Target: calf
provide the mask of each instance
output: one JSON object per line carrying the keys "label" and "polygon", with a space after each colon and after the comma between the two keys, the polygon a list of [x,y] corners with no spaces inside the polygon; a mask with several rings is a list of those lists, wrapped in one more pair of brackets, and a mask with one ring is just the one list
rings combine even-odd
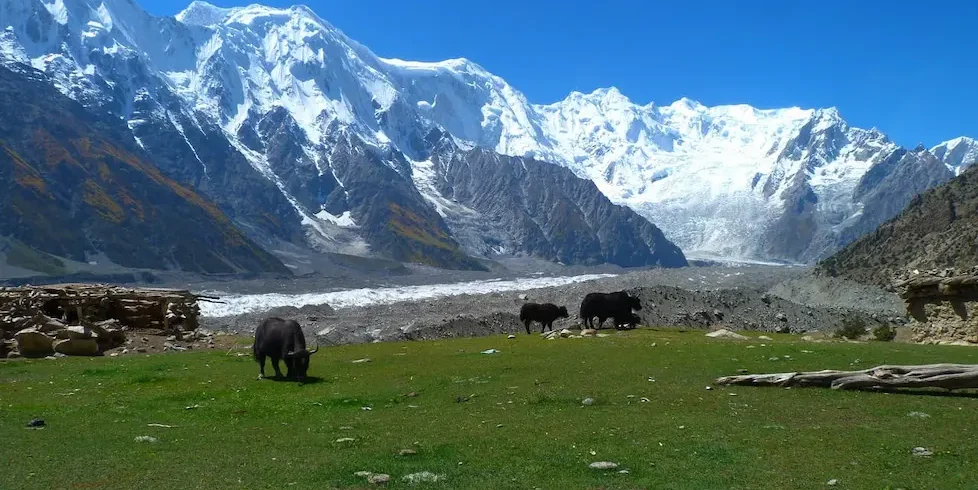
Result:
{"label": "calf", "polygon": [[563,306],[559,306],[549,303],[542,304],[532,303],[526,303],[521,307],[520,314],[520,319],[524,324],[528,335],[530,332],[530,324],[535,321],[541,323],[541,334],[546,328],[553,329],[552,325],[555,320],[559,318],[569,318],[568,310]]}
{"label": "calf", "polygon": [[264,320],[256,330],[253,351],[255,359],[260,365],[260,371],[259,380],[265,377],[265,357],[271,358],[276,377],[281,378],[282,374],[279,367],[279,360],[284,360],[287,370],[287,378],[294,378],[301,382],[305,380],[311,355],[318,352],[318,346],[312,351],[307,350],[304,335],[300,326],[296,321],[273,317]]}
{"label": "calf", "polygon": [[[632,310],[641,310],[641,301],[636,297],[630,296],[627,292],[619,291],[611,293],[590,293],[586,295],[581,304],[579,316],[583,320],[585,327],[600,329],[606,319],[612,318],[631,320]],[[593,320],[596,316],[599,320],[596,328],[593,324]]]}
{"label": "calf", "polygon": [[625,317],[617,316],[613,317],[614,322],[616,329],[634,329],[641,322],[641,318],[637,315],[631,312],[624,316]]}

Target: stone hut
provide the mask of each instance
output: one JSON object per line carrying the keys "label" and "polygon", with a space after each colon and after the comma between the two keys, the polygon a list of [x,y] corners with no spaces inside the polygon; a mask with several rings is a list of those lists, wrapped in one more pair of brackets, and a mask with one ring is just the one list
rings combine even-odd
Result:
{"label": "stone hut", "polygon": [[978,267],[968,270],[947,269],[939,271],[912,271],[896,281],[895,286],[901,298],[905,301],[908,314],[911,318],[910,328],[914,342],[933,344],[978,345]]}

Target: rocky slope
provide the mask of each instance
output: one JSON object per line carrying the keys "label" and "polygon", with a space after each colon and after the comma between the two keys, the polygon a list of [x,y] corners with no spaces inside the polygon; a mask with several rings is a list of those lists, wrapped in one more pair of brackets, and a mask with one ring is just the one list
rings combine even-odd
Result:
{"label": "rocky slope", "polygon": [[[719,328],[803,332],[815,335],[832,333],[847,318],[858,317],[873,325],[883,322],[902,323],[905,312],[899,298],[868,287],[858,287],[855,295],[851,284],[837,280],[817,288],[846,298],[845,305],[827,305],[823,294],[812,294],[806,269],[771,266],[741,266],[733,268],[689,268],[644,270],[607,278],[559,286],[484,294],[472,293],[431,299],[421,299],[332,308],[328,305],[276,308],[233,316],[201,318],[205,328],[249,334],[268,315],[285,314],[298,320],[308,335],[325,344],[336,344],[492,335],[503,333],[526,334],[517,317],[523,301],[550,302],[569,307],[571,318],[557,320],[555,328],[580,328],[576,312],[583,297],[590,292],[628,290],[640,297],[644,305],[640,315],[645,325],[652,327]],[[381,298],[387,293],[377,288],[370,297]],[[786,280],[792,284],[790,291],[780,287]],[[307,290],[320,291],[320,287],[307,283]],[[767,291],[774,286],[779,293]],[[282,290],[286,295],[297,291]]]}
{"label": "rocky slope", "polygon": [[8,237],[6,259],[20,257],[15,266],[56,274],[64,265],[56,256],[80,262],[105,261],[130,268],[173,269],[205,273],[272,272],[288,274],[288,268],[241,233],[217,207],[193,191],[162,175],[132,138],[127,127],[114,118],[93,113],[59,93],[43,75],[25,66],[15,71],[0,66],[0,154],[0,236]]}
{"label": "rocky slope", "polygon": [[823,273],[874,285],[889,286],[894,276],[905,273],[909,269],[923,270],[948,267],[969,268],[978,263],[978,218],[978,169],[972,167],[944,184],[914,197],[909,205],[897,216],[819,264],[818,270]]}
{"label": "rocky slope", "polygon": [[[532,183],[538,190],[560,185],[575,187],[578,200],[591,203],[580,220],[567,213],[521,199],[512,185],[500,193],[482,195],[500,202],[474,209],[443,195],[444,167],[431,164],[451,157],[438,152],[457,146],[441,144],[445,131],[464,149],[473,150],[473,140],[465,138],[466,117],[484,110],[460,92],[476,84],[496,84],[492,93],[515,100],[523,97],[472,63],[458,60],[447,70],[435,69],[446,86],[425,84],[417,77],[430,69],[379,58],[303,7],[278,10],[257,5],[225,10],[198,1],[174,18],[154,18],[129,0],[59,0],[51,4],[35,0],[0,0],[0,16],[7,27],[0,35],[0,52],[5,63],[26,63],[48,74],[59,91],[91,108],[107,111],[125,120],[139,145],[149,152],[165,175],[206,195],[253,237],[274,251],[299,244],[327,252],[384,256],[443,267],[477,269],[484,265],[469,255],[529,255],[588,263],[622,260],[621,265],[685,266],[685,259],[659,231],[624,208],[613,206],[594,186],[540,181]],[[541,178],[569,179],[570,173],[540,172]],[[645,243],[633,254],[619,253],[626,245]],[[513,211],[502,215],[483,214],[500,206]],[[580,245],[570,240],[583,235],[594,239]],[[459,114],[456,123],[443,121],[444,114]],[[519,165],[521,160],[499,159],[501,165]],[[493,175],[473,175],[474,180],[489,181]],[[600,215],[611,227],[593,220]]]}

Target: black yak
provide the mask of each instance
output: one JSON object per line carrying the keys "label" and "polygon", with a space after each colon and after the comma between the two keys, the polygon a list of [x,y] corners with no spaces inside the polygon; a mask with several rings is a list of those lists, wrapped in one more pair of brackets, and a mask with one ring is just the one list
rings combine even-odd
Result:
{"label": "black yak", "polygon": [[624,316],[625,317],[617,316],[613,317],[616,329],[633,329],[641,322],[641,318],[634,313],[631,312]]}
{"label": "black yak", "polygon": [[[641,310],[641,303],[638,297],[629,296],[627,292],[619,291],[611,293],[590,293],[586,295],[581,304],[579,315],[586,327],[600,329],[606,319],[615,317],[625,320],[632,320],[632,310]],[[593,324],[593,320],[596,316],[599,320],[596,328]]]}
{"label": "black yak", "polygon": [[281,378],[282,374],[279,367],[279,360],[284,360],[287,370],[287,378],[296,379],[301,382],[305,380],[311,355],[316,353],[319,349],[318,345],[313,351],[306,350],[306,342],[300,325],[295,321],[275,317],[264,320],[256,330],[253,351],[255,359],[260,365],[260,379],[265,377],[265,359],[270,356],[276,377]]}
{"label": "black yak", "polygon": [[563,306],[558,306],[551,303],[540,304],[534,303],[525,303],[520,310],[520,319],[524,324],[528,335],[530,332],[530,324],[535,321],[541,323],[541,334],[546,328],[553,329],[552,325],[555,320],[559,318],[569,318],[568,310]]}

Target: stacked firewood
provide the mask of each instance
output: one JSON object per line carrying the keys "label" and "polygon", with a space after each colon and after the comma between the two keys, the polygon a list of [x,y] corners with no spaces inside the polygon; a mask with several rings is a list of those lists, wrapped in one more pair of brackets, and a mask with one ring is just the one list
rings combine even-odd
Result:
{"label": "stacked firewood", "polygon": [[139,331],[144,333],[180,337],[197,331],[199,311],[198,301],[212,299],[181,290],[163,289],[141,289],[102,285],[68,284],[60,285],[0,288],[0,357],[20,356],[29,357],[43,357],[57,353],[67,355],[97,355],[126,343],[126,332]]}

